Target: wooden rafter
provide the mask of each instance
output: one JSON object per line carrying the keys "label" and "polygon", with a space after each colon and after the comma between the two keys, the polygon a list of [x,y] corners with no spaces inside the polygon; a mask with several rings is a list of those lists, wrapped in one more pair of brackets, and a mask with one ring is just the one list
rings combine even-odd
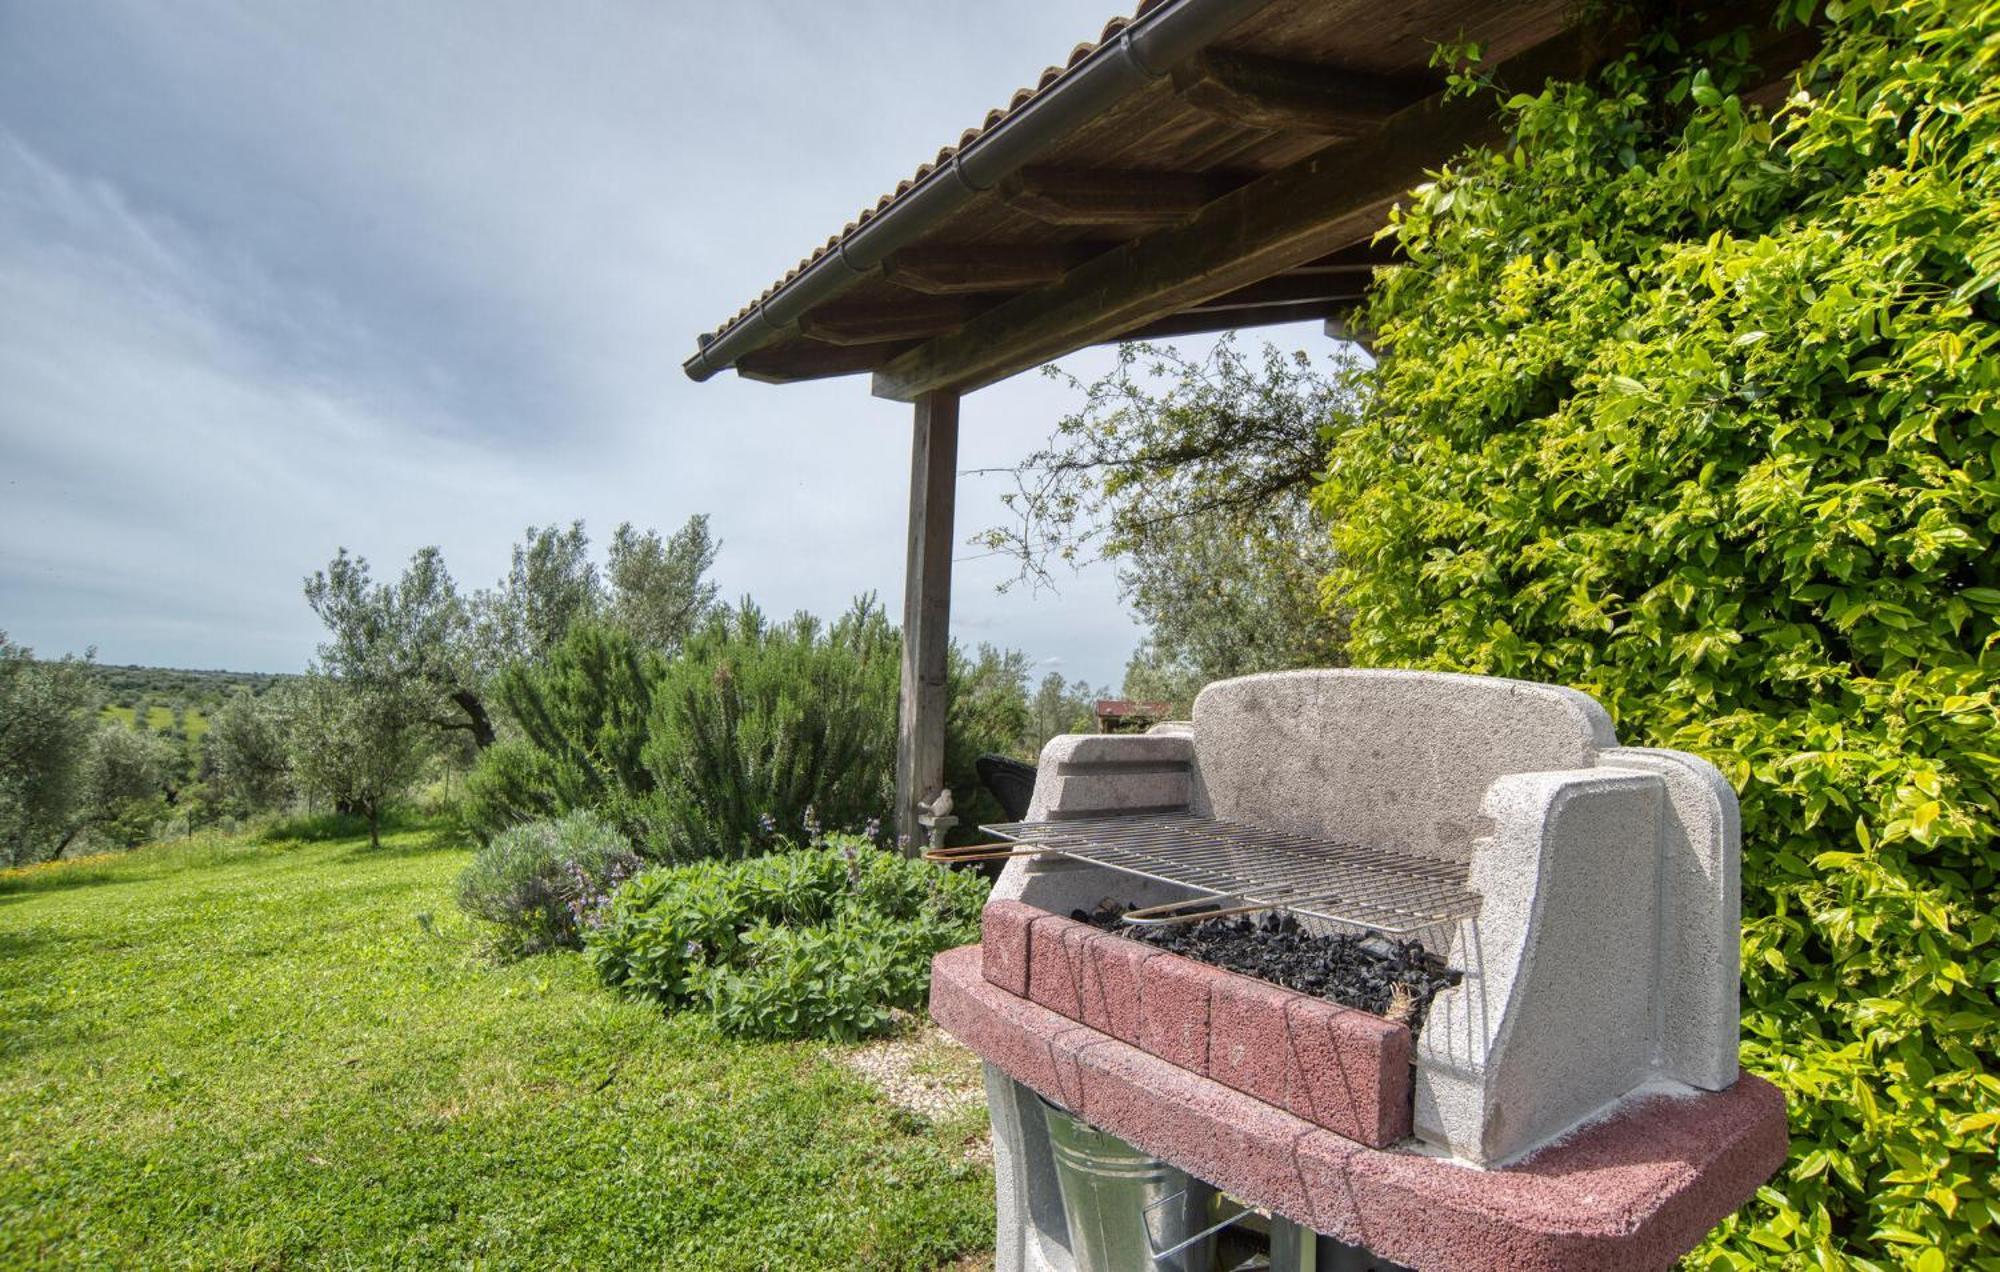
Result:
{"label": "wooden rafter", "polygon": [[1188,219],[1220,192],[1219,182],[1205,175],[1176,172],[1027,167],[1007,177],[999,187],[1008,206],[1049,224],[1067,226],[1153,226],[1177,224]]}
{"label": "wooden rafter", "polygon": [[1234,308],[1190,310],[1149,323],[1101,343],[1135,340],[1156,340],[1189,335],[1301,322],[1324,322],[1344,313],[1355,303],[1354,298],[1330,299]]}
{"label": "wooden rafter", "polygon": [[782,383],[850,375],[879,369],[898,355],[916,347],[915,341],[894,341],[868,345],[833,345],[810,340],[797,340],[749,353],[736,361],[735,369],[742,378],[765,383]]}
{"label": "wooden rafter", "polygon": [[1284,274],[1265,279],[1203,301],[1192,308],[1198,311],[1246,308],[1269,304],[1336,300],[1351,303],[1362,296],[1367,281],[1350,274]]}
{"label": "wooden rafter", "polygon": [[1389,118],[1434,91],[1436,85],[1345,71],[1328,66],[1210,49],[1174,70],[1173,85],[1186,101],[1211,114],[1248,127],[1344,137],[1358,137],[1377,128]]}
{"label": "wooden rafter", "polygon": [[1377,268],[1400,263],[1403,259],[1393,243],[1368,240],[1308,262],[1290,271],[1293,275],[1314,274],[1370,274]]}
{"label": "wooden rafter", "polygon": [[[1488,99],[1438,95],[1408,107],[1365,138],[1334,145],[1217,198],[1185,224],[1163,228],[1087,261],[1056,283],[1003,302],[951,334],[928,341],[875,373],[873,389],[880,396],[907,401],[930,389],[948,386],[967,392],[1086,345],[1108,341],[1216,297],[1366,240],[1427,171],[1470,144],[1498,139],[1501,133]],[[1539,87],[1551,77],[1574,78],[1596,63],[1605,50],[1622,47],[1630,32],[1614,23],[1570,30],[1504,63],[1495,73],[1501,84]]]}
{"label": "wooden rafter", "polygon": [[893,254],[884,261],[882,270],[885,280],[907,289],[934,295],[1018,291],[1054,282],[1090,254],[1089,250],[1058,245],[1026,244],[1018,245],[948,245],[913,248]]}
{"label": "wooden rafter", "polygon": [[799,331],[806,337],[832,345],[867,345],[896,340],[928,338],[957,329],[984,307],[982,299],[971,296],[922,296],[890,302],[830,304],[808,312],[799,319]]}

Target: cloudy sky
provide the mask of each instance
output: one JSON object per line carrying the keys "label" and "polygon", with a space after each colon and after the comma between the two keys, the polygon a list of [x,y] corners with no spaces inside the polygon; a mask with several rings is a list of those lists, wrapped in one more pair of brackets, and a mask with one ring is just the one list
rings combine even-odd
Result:
{"label": "cloudy sky", "polygon": [[[711,328],[926,157],[1102,25],[1105,0],[772,2],[437,0],[418,3],[0,0],[0,628],[46,655],[96,646],[103,661],[290,671],[308,659],[318,636],[298,583],[342,544],[391,572],[419,545],[440,544],[462,584],[490,584],[524,526],[584,518],[601,546],[622,519],[666,529],[705,511],[725,544],[716,572],[726,594],[752,593],[768,610],[833,612],[869,589],[900,605],[909,408],[871,398],[864,377],[776,387],[724,377],[696,386],[679,371],[696,332]],[[1041,595],[995,591],[1007,568],[966,546],[955,579],[954,636],[1015,646],[1071,675],[1115,685],[1137,634],[1101,564]],[[963,410],[962,468],[1013,464],[1044,438],[1072,395],[1030,374],[969,397]],[[960,538],[997,521],[1003,476],[961,477]],[[1066,365],[1086,377],[1107,358],[1087,352]]]}

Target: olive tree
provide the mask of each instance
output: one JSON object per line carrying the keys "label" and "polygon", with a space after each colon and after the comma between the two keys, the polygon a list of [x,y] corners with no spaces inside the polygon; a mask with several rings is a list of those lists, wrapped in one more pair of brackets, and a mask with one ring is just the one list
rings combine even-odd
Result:
{"label": "olive tree", "polygon": [[1093,727],[1094,702],[1101,694],[1085,681],[1066,682],[1060,672],[1053,670],[1045,674],[1028,703],[1029,727],[1023,741],[1023,750],[1032,758],[1049,739],[1062,734],[1090,731]]}
{"label": "olive tree", "polygon": [[719,548],[705,515],[695,515],[669,537],[622,522],[613,533],[605,568],[600,572],[591,555],[591,541],[581,520],[562,526],[530,527],[513,549],[508,574],[493,588],[479,591],[471,604],[482,654],[491,670],[519,664],[540,665],[578,623],[600,619],[626,631],[645,647],[671,652],[680,648],[714,610],[719,589],[707,577]]}
{"label": "olive tree", "polygon": [[420,548],[395,584],[372,582],[367,560],[340,549],[324,571],[317,572],[305,581],[306,599],[328,629],[329,638],[319,649],[320,667],[343,682],[378,684],[394,691],[391,696],[430,728],[465,731],[480,748],[491,744],[497,735],[482,693],[486,669],[474,634],[471,610],[458,592],[438,547]]}
{"label": "olive tree", "polygon": [[618,525],[610,545],[606,575],[609,585],[609,616],[614,624],[625,629],[643,646],[669,652],[679,649],[715,607],[719,587],[706,578],[720,545],[711,536],[707,515],[691,516],[679,531],[664,539],[657,531],[638,532],[629,522]]}
{"label": "olive tree", "polygon": [[168,815],[169,803],[181,790],[184,756],[160,734],[130,728],[115,722],[104,722],[94,730],[84,768],[83,797],[70,814],[57,854],[88,831],[94,842],[106,840],[118,847],[132,848],[152,838]]}
{"label": "olive tree", "polygon": [[1060,421],[1050,441],[1015,470],[1016,490],[1002,498],[1017,520],[979,536],[985,547],[1016,558],[1020,577],[1038,584],[1051,581],[1054,567],[1102,558],[1118,562],[1124,596],[1151,630],[1140,652],[1137,682],[1176,686],[1161,696],[1180,701],[1186,686],[1246,672],[1342,662],[1343,619],[1319,605],[1319,581],[1334,564],[1328,539],[1311,501],[1331,440],[1352,421],[1360,405],[1358,356],[1338,348],[1323,363],[1267,345],[1253,358],[1224,338],[1205,359],[1146,344],[1123,345],[1114,369],[1091,385],[1063,376],[1082,396],[1081,406]]}
{"label": "olive tree", "polygon": [[305,791],[327,799],[337,811],[358,815],[367,821],[371,846],[379,846],[381,816],[416,780],[435,740],[435,732],[425,726],[410,684],[378,679],[345,679],[315,667],[282,693],[286,735],[293,777]]}
{"label": "olive tree", "polygon": [[288,789],[289,761],[283,726],[275,700],[268,695],[261,698],[240,686],[211,718],[205,741],[205,756],[214,769],[214,783],[227,801],[246,812],[273,807],[282,801]]}
{"label": "olive tree", "polygon": [[472,602],[482,653],[493,668],[519,663],[540,663],[578,622],[598,616],[605,604],[602,581],[589,553],[590,542],[581,520],[567,526],[528,527],[522,541],[513,547],[508,574],[492,589],[481,589]]}
{"label": "olive tree", "polygon": [[87,792],[87,761],[95,728],[94,713],[96,698],[87,676],[88,658],[36,661],[30,648],[13,643],[0,631],[0,864],[23,864],[54,855],[72,836],[69,827]]}

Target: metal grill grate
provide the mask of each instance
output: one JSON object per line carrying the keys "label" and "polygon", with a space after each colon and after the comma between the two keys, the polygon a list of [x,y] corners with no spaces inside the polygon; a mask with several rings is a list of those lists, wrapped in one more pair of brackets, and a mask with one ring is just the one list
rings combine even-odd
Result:
{"label": "metal grill grate", "polygon": [[1466,887],[1466,865],[1397,851],[1289,833],[1243,823],[1179,813],[1164,813],[986,825],[983,829],[1006,840],[1221,898],[1239,898],[1246,904],[1280,908],[1300,916],[1402,937],[1476,914],[1480,897]]}

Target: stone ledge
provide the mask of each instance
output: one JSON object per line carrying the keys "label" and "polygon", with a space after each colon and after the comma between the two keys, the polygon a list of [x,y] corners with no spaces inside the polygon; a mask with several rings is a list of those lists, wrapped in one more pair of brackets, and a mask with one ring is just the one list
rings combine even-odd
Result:
{"label": "stone ledge", "polygon": [[1382,1148],[1410,1135],[1412,1118],[1411,1033],[1402,1024],[1185,958],[1018,902],[1000,901],[988,905],[983,922],[984,976],[998,987],[1198,1075],[1210,1078],[1339,1135]]}
{"label": "stone ledge", "polygon": [[1368,1148],[986,982],[979,946],[942,953],[935,961],[930,1010],[939,1024],[991,1064],[1080,1116],[1243,1200],[1417,1270],[1545,1272],[1668,1267],[1754,1192],[1783,1162],[1787,1143],[1783,1099],[1768,1083],[1746,1074],[1724,1092],[1637,1100],[1506,1169],[1484,1171],[1416,1151]]}

